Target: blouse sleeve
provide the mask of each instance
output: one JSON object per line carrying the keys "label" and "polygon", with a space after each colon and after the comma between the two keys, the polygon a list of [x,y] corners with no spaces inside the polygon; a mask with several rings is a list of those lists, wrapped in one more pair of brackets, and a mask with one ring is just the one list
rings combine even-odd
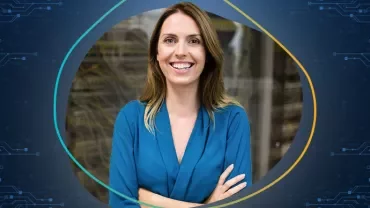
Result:
{"label": "blouse sleeve", "polygon": [[229,127],[227,135],[227,142],[224,167],[227,168],[229,165],[234,164],[234,168],[232,172],[228,177],[226,181],[240,174],[245,174],[245,181],[247,182],[247,186],[252,186],[252,170],[251,149],[250,128],[248,116],[244,110],[241,107],[240,110],[234,111],[230,120]]}
{"label": "blouse sleeve", "polygon": [[[124,195],[134,200],[138,201],[138,184],[136,174],[136,167],[134,159],[134,138],[131,130],[130,129],[130,124],[122,109],[117,116],[114,126],[110,164],[109,177],[109,183],[111,188]],[[115,193],[110,190],[109,197],[109,203],[110,207],[115,208],[120,208],[124,207],[133,208],[140,208],[140,205]]]}

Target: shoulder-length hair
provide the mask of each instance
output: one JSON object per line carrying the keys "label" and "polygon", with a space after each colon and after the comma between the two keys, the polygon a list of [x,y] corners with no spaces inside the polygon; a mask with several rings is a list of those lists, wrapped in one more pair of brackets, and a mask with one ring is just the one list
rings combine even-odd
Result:
{"label": "shoulder-length hair", "polygon": [[207,13],[195,5],[189,2],[181,2],[166,9],[159,19],[155,27],[150,40],[148,57],[149,61],[148,66],[147,79],[144,88],[143,93],[139,98],[140,101],[146,103],[144,115],[144,122],[146,127],[150,132],[154,132],[154,118],[165,99],[166,95],[166,82],[165,77],[161,70],[158,62],[156,58],[158,44],[161,28],[165,20],[171,15],[178,12],[185,14],[192,18],[196,23],[199,28],[205,46],[206,56],[206,61],[203,72],[200,76],[199,87],[199,98],[201,103],[206,109],[212,121],[214,121],[214,111],[232,104],[241,106],[238,102],[227,95],[225,91],[223,79],[223,71],[222,67],[224,58],[222,49],[215,29],[210,18]]}

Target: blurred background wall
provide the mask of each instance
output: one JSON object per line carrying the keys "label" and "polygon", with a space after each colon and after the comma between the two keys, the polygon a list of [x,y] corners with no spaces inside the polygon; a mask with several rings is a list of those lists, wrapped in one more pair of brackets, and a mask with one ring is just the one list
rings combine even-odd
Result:
{"label": "blurred background wall", "polygon": [[[71,87],[66,124],[66,129],[68,137],[68,147],[79,162],[99,179],[108,184],[109,163],[113,125],[118,111],[130,100],[137,99],[143,87],[147,70],[147,59],[148,41],[155,24],[162,10],[153,10],[123,21],[104,34],[89,51],[80,66]],[[278,46],[264,34],[235,22],[224,19],[209,13],[215,26],[225,54],[224,72],[225,86],[229,94],[236,97],[245,107],[249,116],[251,124],[253,165],[253,179],[254,183],[266,174],[282,157],[289,147],[298,128],[301,116],[302,104],[301,84],[299,78],[298,69],[290,57]],[[108,192],[82,172],[79,168],[75,167],[76,174],[83,186],[93,195],[104,202],[108,202]]]}

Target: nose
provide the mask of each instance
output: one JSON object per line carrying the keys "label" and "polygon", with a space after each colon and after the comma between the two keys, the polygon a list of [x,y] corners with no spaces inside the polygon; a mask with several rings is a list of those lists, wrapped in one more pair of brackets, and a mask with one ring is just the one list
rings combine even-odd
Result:
{"label": "nose", "polygon": [[186,56],[187,50],[185,43],[181,42],[180,41],[177,45],[175,52],[175,55],[179,58],[184,58]]}

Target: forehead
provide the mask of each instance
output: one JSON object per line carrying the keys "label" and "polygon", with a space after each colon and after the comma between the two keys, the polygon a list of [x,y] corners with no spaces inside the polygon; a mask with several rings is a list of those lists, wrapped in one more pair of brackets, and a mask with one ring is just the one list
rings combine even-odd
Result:
{"label": "forehead", "polygon": [[177,12],[177,13],[170,15],[164,22],[161,29],[161,33],[170,33],[179,35],[184,34],[182,35],[198,33],[199,35],[200,31],[199,28],[194,20],[189,16],[181,12]]}

